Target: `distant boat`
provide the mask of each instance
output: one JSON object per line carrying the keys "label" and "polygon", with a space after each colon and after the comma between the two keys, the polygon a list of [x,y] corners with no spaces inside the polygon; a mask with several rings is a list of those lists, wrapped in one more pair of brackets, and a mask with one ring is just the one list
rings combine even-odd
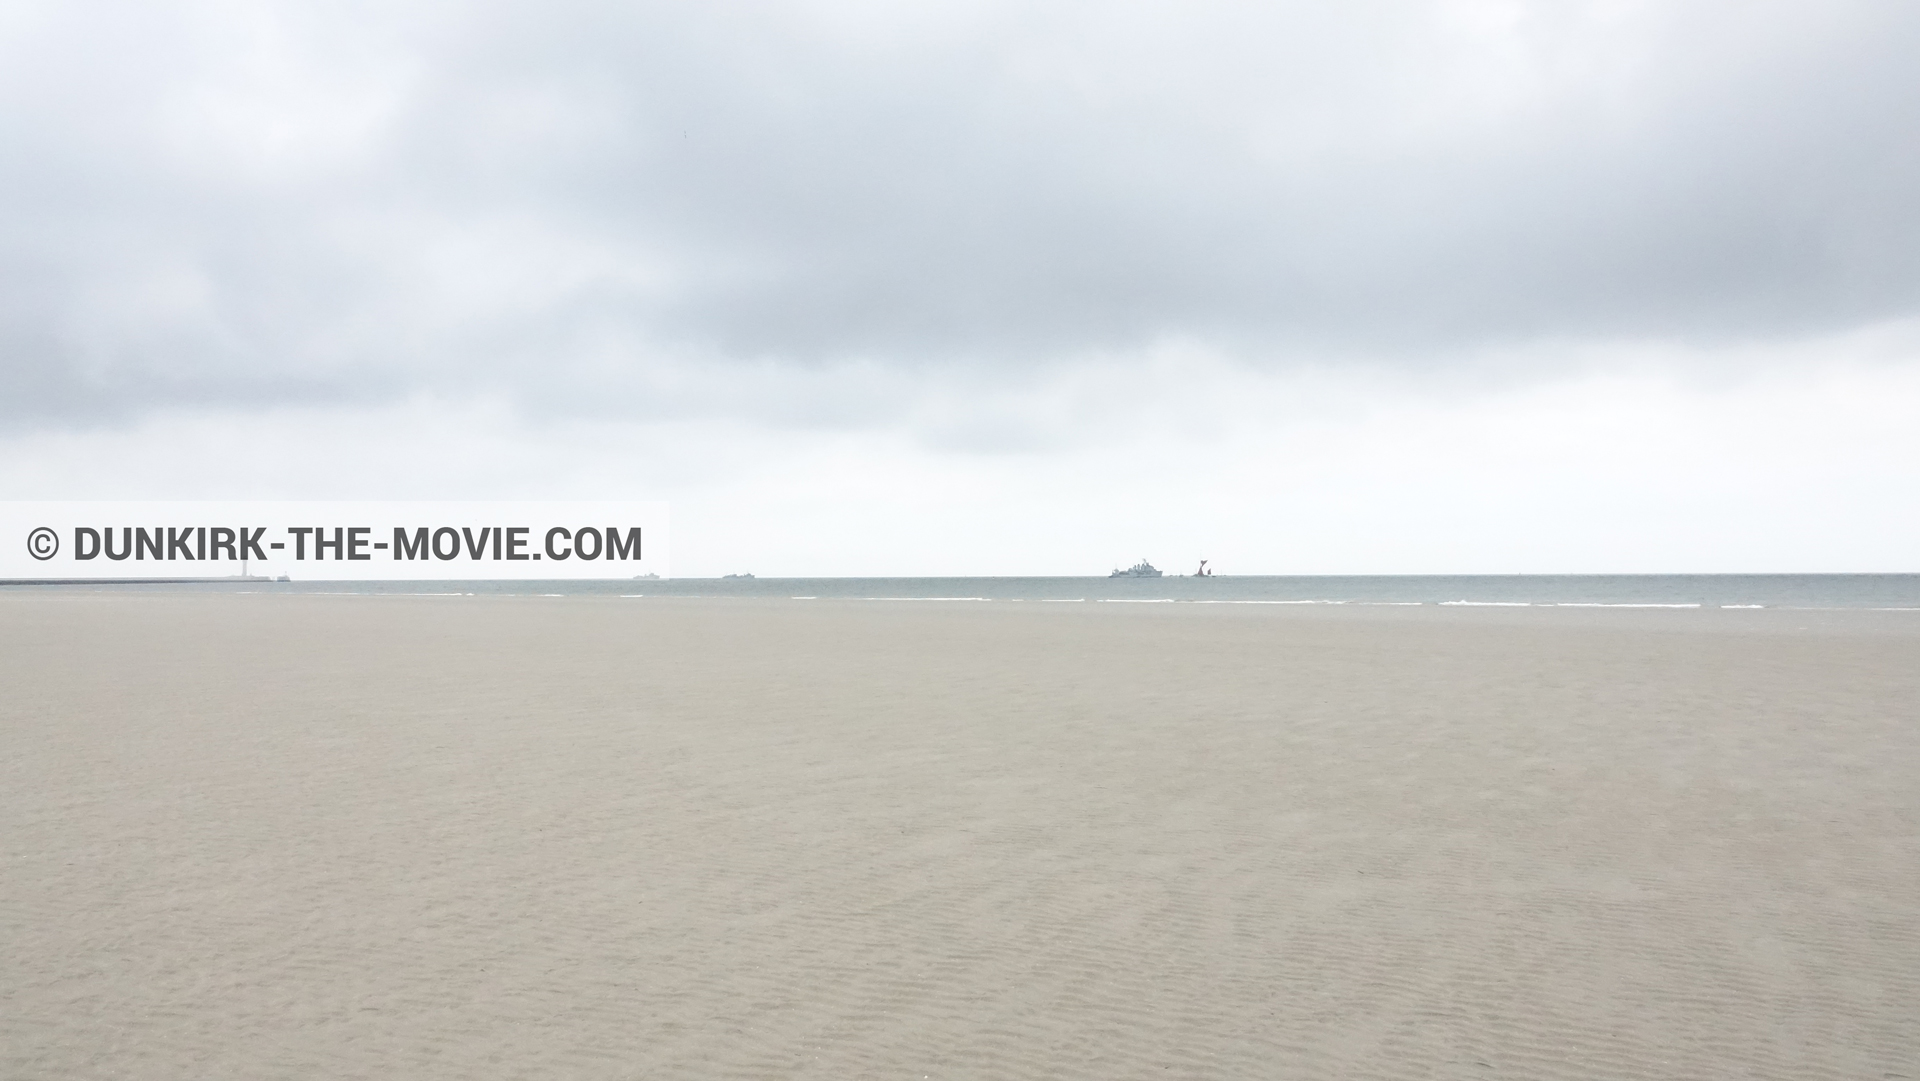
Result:
{"label": "distant boat", "polygon": [[1208,560],[1200,560],[1199,567],[1193,576],[1200,577],[1212,576],[1212,572],[1208,568]]}
{"label": "distant boat", "polygon": [[650,572],[648,573],[633,576],[633,580],[659,580],[659,574]]}
{"label": "distant boat", "polygon": [[753,573],[743,573],[741,574],[727,574],[722,576],[722,580],[730,579],[747,580],[756,578]]}
{"label": "distant boat", "polygon": [[1132,567],[1125,570],[1114,569],[1108,577],[1112,578],[1159,578],[1163,576],[1161,571],[1155,568],[1145,559]]}

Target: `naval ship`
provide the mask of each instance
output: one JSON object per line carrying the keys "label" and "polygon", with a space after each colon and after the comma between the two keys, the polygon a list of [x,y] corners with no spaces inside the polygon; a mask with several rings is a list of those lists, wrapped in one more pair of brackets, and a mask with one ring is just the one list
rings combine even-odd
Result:
{"label": "naval ship", "polygon": [[1155,568],[1145,559],[1132,567],[1125,570],[1116,569],[1111,572],[1109,578],[1159,578],[1163,576],[1161,571]]}

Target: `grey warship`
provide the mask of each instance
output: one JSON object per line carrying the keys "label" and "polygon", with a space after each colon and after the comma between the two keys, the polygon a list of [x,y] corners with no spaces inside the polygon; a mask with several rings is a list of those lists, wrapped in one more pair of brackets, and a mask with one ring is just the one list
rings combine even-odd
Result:
{"label": "grey warship", "polygon": [[1109,578],[1159,578],[1163,576],[1161,571],[1155,568],[1145,559],[1132,567],[1125,570],[1116,569],[1111,572]]}

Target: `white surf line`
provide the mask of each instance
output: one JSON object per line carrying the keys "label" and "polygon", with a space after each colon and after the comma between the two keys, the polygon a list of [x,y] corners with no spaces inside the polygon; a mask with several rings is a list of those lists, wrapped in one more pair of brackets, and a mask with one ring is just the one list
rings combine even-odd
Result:
{"label": "white surf line", "polygon": [[903,602],[925,601],[934,602],[988,602],[990,598],[978,597],[864,597],[856,599],[867,601],[880,601]]}
{"label": "white surf line", "polygon": [[[473,594],[455,591],[451,592],[374,591],[354,592],[332,591],[300,591],[286,595],[330,596],[379,596],[402,597],[427,597],[472,596]],[[263,594],[272,593],[276,591],[257,591]]]}
{"label": "white surf line", "polygon": [[1568,607],[1601,608],[1652,608],[1685,609],[1702,607],[1699,603],[1615,603],[1593,602],[1559,602],[1551,606]]}
{"label": "white surf line", "polygon": [[1174,598],[1157,598],[1153,599],[1131,598],[1101,598],[1100,603],[1175,603]]}
{"label": "white surf line", "polygon": [[1438,603],[1444,606],[1487,606],[1510,607],[1521,607],[1532,606],[1532,602],[1502,602],[1459,600],[1455,601],[1443,601]]}
{"label": "white surf line", "polygon": [[1049,603],[1084,603],[1086,598],[1041,598],[1042,602]]}
{"label": "white surf line", "polygon": [[1389,602],[1377,601],[1373,602],[1365,601],[1351,602],[1362,606],[1424,606],[1425,602]]}
{"label": "white surf line", "polygon": [[798,601],[807,600],[817,600],[818,596],[795,596],[789,598],[792,600]]}
{"label": "white surf line", "polygon": [[1766,606],[1758,604],[1734,604],[1732,605],[1720,605],[1720,609],[1761,609]]}
{"label": "white surf line", "polygon": [[1331,605],[1348,603],[1343,601],[1319,600],[1281,600],[1247,599],[1240,600],[1232,599],[1201,599],[1188,602],[1198,604],[1246,604],[1269,605],[1315,605],[1324,604]]}

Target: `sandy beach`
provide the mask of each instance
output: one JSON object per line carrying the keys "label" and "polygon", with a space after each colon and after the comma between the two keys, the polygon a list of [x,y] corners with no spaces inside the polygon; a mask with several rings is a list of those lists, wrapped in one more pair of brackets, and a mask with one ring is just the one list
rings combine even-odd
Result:
{"label": "sandy beach", "polygon": [[1920,1078],[1920,613],[1480,609],[17,592],[0,596],[0,1075],[9,1078]]}

